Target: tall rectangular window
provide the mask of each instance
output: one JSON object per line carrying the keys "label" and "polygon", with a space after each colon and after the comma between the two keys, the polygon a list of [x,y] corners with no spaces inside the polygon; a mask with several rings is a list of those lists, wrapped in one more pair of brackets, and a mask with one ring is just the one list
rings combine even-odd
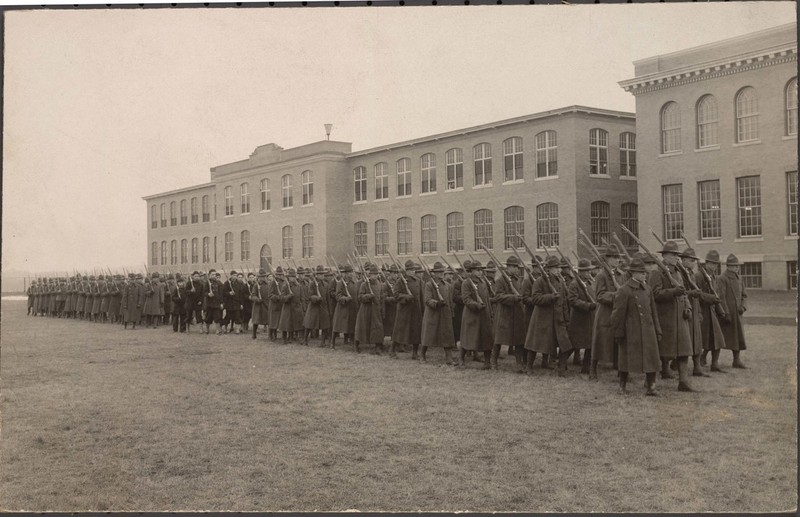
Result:
{"label": "tall rectangular window", "polygon": [[454,190],[463,188],[463,154],[462,149],[458,148],[447,150],[446,155],[446,160],[447,190]]}
{"label": "tall rectangular window", "polygon": [[356,253],[360,256],[366,256],[368,248],[367,229],[367,223],[363,221],[359,221],[354,224],[354,245]]}
{"label": "tall rectangular window", "polygon": [[761,214],[760,176],[737,177],[738,224],[739,232],[739,237],[762,236]]}
{"label": "tall rectangular window", "polygon": [[758,289],[762,288],[762,262],[746,262],[741,265],[740,272],[740,277],[745,288],[752,289]]}
{"label": "tall rectangular window", "polygon": [[156,205],[152,205],[151,208],[151,228],[155,229],[156,228],[158,227],[157,210]]}
{"label": "tall rectangular window", "polygon": [[549,202],[541,204],[537,208],[537,248],[551,247],[559,245],[558,208],[558,204]]}
{"label": "tall rectangular window", "polygon": [[176,204],[174,201],[170,203],[170,226],[176,226],[177,224],[177,217]]}
{"label": "tall rectangular window", "polygon": [[721,215],[720,184],[719,180],[712,180],[698,183],[699,203],[699,220],[700,239],[717,239],[721,238]]}
{"label": "tall rectangular window", "polygon": [[191,214],[191,223],[193,224],[198,223],[199,219],[198,218],[198,212],[197,199],[198,198],[195,197],[191,198],[190,206]]}
{"label": "tall rectangular window", "polygon": [[233,250],[233,232],[226,232],[224,236],[224,253],[225,261],[228,262],[233,260],[234,253]]}
{"label": "tall rectangular window", "polygon": [[260,182],[260,193],[261,207],[261,211],[269,211],[271,208],[269,179],[264,178]]}
{"label": "tall rectangular window", "polygon": [[180,224],[185,226],[188,222],[187,209],[187,203],[185,199],[180,201]]}
{"label": "tall rectangular window", "polygon": [[208,237],[204,237],[202,240],[202,263],[210,263],[210,241]]}
{"label": "tall rectangular window", "polygon": [[524,237],[524,209],[520,206],[511,206],[504,210],[505,243],[504,245],[505,249],[514,249],[522,247],[519,237]]}
{"label": "tall rectangular window", "polygon": [[785,89],[786,131],[786,135],[797,135],[798,131],[798,82],[795,76],[787,85]]}
{"label": "tall rectangular window", "polygon": [[240,261],[250,261],[250,232],[247,230],[243,230],[240,235]]}
{"label": "tall rectangular window", "polygon": [[209,197],[206,195],[202,197],[202,222],[210,222]]}
{"label": "tall rectangular window", "polygon": [[411,181],[410,161],[408,158],[404,158],[397,161],[396,166],[397,188],[397,197],[403,197],[410,196],[412,192]]}
{"label": "tall rectangular window", "polygon": [[367,202],[367,186],[366,167],[360,166],[353,169],[354,177],[354,198],[355,202]]}
{"label": "tall rectangular window", "polygon": [[165,202],[160,205],[160,207],[161,227],[166,227],[167,225],[166,206]]}
{"label": "tall rectangular window", "polygon": [[421,253],[437,253],[437,219],[435,215],[429,215],[422,216],[421,223]]}
{"label": "tall rectangular window", "polygon": [[493,234],[492,211],[487,209],[479,209],[474,214],[474,249],[479,250],[484,247],[488,249],[493,249]]}
{"label": "tall rectangular window", "polygon": [[151,247],[151,265],[158,265],[158,243],[156,242],[152,242]]}
{"label": "tall rectangular window", "polygon": [[464,250],[464,222],[463,213],[459,212],[454,212],[447,215],[447,252],[456,252]]}
{"label": "tall rectangular window", "polygon": [[166,265],[167,263],[167,242],[162,240],[161,245],[161,265]]}
{"label": "tall rectangular window", "polygon": [[485,185],[490,185],[492,182],[492,162],[491,145],[487,143],[482,143],[477,145],[473,148],[474,162],[474,186]]}
{"label": "tall rectangular window", "polygon": [[240,185],[240,194],[241,210],[241,214],[250,214],[250,202],[249,183],[244,183]]}
{"label": "tall rectangular window", "polygon": [[504,182],[523,180],[523,143],[521,137],[513,137],[503,141],[504,159]]}
{"label": "tall rectangular window", "polygon": [[[638,237],[638,207],[636,203],[623,203],[621,206],[621,224],[630,230],[634,235]],[[637,246],[637,244],[633,238],[626,232],[622,232],[621,240],[625,246]]]}
{"label": "tall rectangular window", "polygon": [[232,186],[228,186],[224,188],[225,215],[225,216],[229,216],[234,214],[234,209],[232,191]]}
{"label": "tall rectangular window", "polygon": [[787,261],[787,283],[788,289],[797,289],[797,260],[792,261]]}
{"label": "tall rectangular window", "polygon": [[754,88],[750,87],[745,87],[736,95],[736,115],[737,141],[738,143],[758,140],[759,136],[758,125],[758,102],[756,93]]}
{"label": "tall rectangular window", "polygon": [[661,148],[662,154],[681,151],[681,124],[679,108],[676,102],[669,102],[662,107],[661,116]]}
{"label": "tall rectangular window", "polygon": [[302,258],[313,258],[314,253],[313,232],[313,225],[309,224],[305,224],[302,228]]}
{"label": "tall rectangular window", "polygon": [[281,181],[282,199],[282,208],[292,208],[293,206],[292,176],[287,174],[283,176]]}
{"label": "tall rectangular window", "polygon": [[697,125],[698,149],[713,147],[718,146],[718,112],[716,99],[711,95],[704,95],[698,103],[697,108]]}
{"label": "tall rectangular window", "polygon": [[181,264],[187,264],[188,262],[188,242],[186,239],[182,239],[180,245],[180,260]]}
{"label": "tall rectangular window", "polygon": [[421,193],[427,193],[436,192],[437,185],[436,184],[436,164],[435,155],[429,153],[424,155],[420,158],[421,180],[422,180],[421,187]]}
{"label": "tall rectangular window", "polygon": [[411,219],[407,217],[404,217],[397,220],[397,251],[398,255],[409,255],[412,251],[412,223]]}
{"label": "tall rectangular window", "polygon": [[797,198],[798,182],[797,171],[792,171],[787,173],[787,200],[788,204],[787,208],[788,220],[788,234],[793,236],[798,234],[798,196]]}
{"label": "tall rectangular window", "polygon": [[314,193],[313,186],[313,175],[312,171],[306,170],[301,174],[302,192],[302,204],[306,206],[309,205],[313,205],[313,197]]}
{"label": "tall rectangular window", "polygon": [[679,240],[684,229],[682,185],[680,184],[662,186],[662,198],[664,233],[663,235],[666,240]]}
{"label": "tall rectangular window", "polygon": [[170,264],[175,266],[178,262],[178,255],[177,240],[172,240],[170,244]]}
{"label": "tall rectangular window", "polygon": [[197,264],[199,260],[198,238],[193,238],[191,241],[191,263],[193,264]]}
{"label": "tall rectangular window", "polygon": [[536,158],[536,177],[541,178],[551,176],[556,176],[558,173],[557,160],[557,132],[552,130],[548,130],[537,134],[535,138]]}
{"label": "tall rectangular window", "polygon": [[293,242],[292,227],[287,225],[282,228],[282,258],[287,259],[292,258]]}
{"label": "tall rectangular window", "polygon": [[609,219],[610,211],[610,206],[608,202],[598,201],[590,204],[590,215],[591,237],[592,243],[596,246],[602,246],[604,240],[609,243],[610,223]]}
{"label": "tall rectangular window", "polygon": [[589,163],[590,174],[608,175],[608,132],[602,129],[597,128],[590,130],[589,147],[590,165]]}
{"label": "tall rectangular window", "polygon": [[388,199],[389,185],[388,178],[387,165],[384,161],[374,166],[375,186],[376,200],[384,199]]}
{"label": "tall rectangular window", "polygon": [[389,233],[388,220],[380,219],[375,222],[375,256],[381,256],[388,255],[389,237]]}
{"label": "tall rectangular window", "polygon": [[635,177],[637,172],[636,161],[636,145],[635,141],[636,135],[630,132],[624,132],[620,134],[620,176]]}

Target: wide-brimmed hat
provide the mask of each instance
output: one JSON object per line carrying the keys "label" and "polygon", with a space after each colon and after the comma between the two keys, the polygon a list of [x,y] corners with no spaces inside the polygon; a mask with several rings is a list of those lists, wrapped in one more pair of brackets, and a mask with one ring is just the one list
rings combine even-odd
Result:
{"label": "wide-brimmed hat", "polygon": [[595,269],[600,268],[600,261],[596,258],[591,258],[590,262],[594,270]]}
{"label": "wide-brimmed hat", "polygon": [[379,267],[378,269],[377,265],[371,264],[367,269],[368,273],[377,275],[379,272]]}
{"label": "wide-brimmed hat", "polygon": [[560,267],[560,261],[558,257],[551,255],[552,256],[548,256],[544,264],[544,267],[548,268],[555,267]]}
{"label": "wide-brimmed hat", "polygon": [[389,272],[396,273],[400,270],[399,269],[397,265],[393,263],[389,265],[388,270]]}
{"label": "wide-brimmed hat", "polygon": [[210,269],[208,273],[209,275],[213,273],[216,273],[216,270],[214,269]]}
{"label": "wide-brimmed hat", "polygon": [[720,262],[720,256],[718,251],[711,249],[713,250],[709,250],[705,258],[705,262],[711,262],[709,263],[719,264]]}
{"label": "wide-brimmed hat", "polygon": [[414,262],[411,260],[407,260],[404,265],[404,269],[407,271],[413,271],[416,269],[415,266]]}
{"label": "wide-brimmed hat", "polygon": [[680,253],[680,257],[685,258],[689,258],[697,260],[699,260],[694,249],[690,247],[689,247],[684,250],[684,251]]}
{"label": "wide-brimmed hat", "polygon": [[295,277],[297,276],[297,272],[295,269],[291,268],[290,267],[287,271],[287,276],[290,277]]}
{"label": "wide-brimmed hat", "polygon": [[283,275],[284,273],[284,271],[282,267],[281,266],[277,266],[274,272],[276,276],[279,275]]}
{"label": "wide-brimmed hat", "polygon": [[484,269],[489,272],[496,272],[497,268],[493,260],[490,260],[486,265]]}
{"label": "wide-brimmed hat", "polygon": [[606,257],[615,257],[619,258],[621,255],[619,249],[615,243],[609,243],[609,244],[606,248],[604,255]]}
{"label": "wide-brimmed hat", "polygon": [[726,260],[726,266],[732,266],[741,265],[738,258],[733,254],[729,254]]}
{"label": "wide-brimmed hat", "polygon": [[258,274],[259,277],[266,277],[267,275],[266,271],[263,269],[259,269]]}
{"label": "wide-brimmed hat", "polygon": [[484,269],[484,268],[478,260],[470,261],[472,260],[467,260],[463,262],[465,270],[469,271],[476,270],[480,270]]}
{"label": "wide-brimmed hat", "polygon": [[671,253],[676,255],[680,255],[678,245],[675,241],[666,241],[663,246],[663,249],[658,252],[662,254]]}
{"label": "wide-brimmed hat", "polygon": [[520,261],[516,256],[512,255],[512,256],[508,257],[506,262],[506,266],[514,266],[519,267],[520,265]]}
{"label": "wide-brimmed hat", "polygon": [[627,270],[632,273],[634,272],[638,272],[642,273],[647,272],[645,265],[642,259],[638,258],[633,258],[628,266]]}
{"label": "wide-brimmed hat", "polygon": [[343,273],[349,273],[353,272],[353,267],[348,264],[341,267],[340,270]]}
{"label": "wide-brimmed hat", "polygon": [[560,267],[562,268],[566,268],[571,269],[571,266],[567,260],[566,257],[562,257],[560,260]]}
{"label": "wide-brimmed hat", "polygon": [[658,264],[656,260],[652,255],[648,254],[642,254],[641,260],[645,265],[656,264]]}
{"label": "wide-brimmed hat", "polygon": [[578,271],[588,271],[594,269],[594,267],[588,259],[583,258],[579,260],[578,265]]}
{"label": "wide-brimmed hat", "polygon": [[443,264],[442,263],[437,261],[438,262],[435,262],[431,270],[433,273],[445,272],[445,268]]}
{"label": "wide-brimmed hat", "polygon": [[318,265],[317,267],[316,265],[315,273],[318,274],[323,274],[326,272],[324,267],[322,265]]}

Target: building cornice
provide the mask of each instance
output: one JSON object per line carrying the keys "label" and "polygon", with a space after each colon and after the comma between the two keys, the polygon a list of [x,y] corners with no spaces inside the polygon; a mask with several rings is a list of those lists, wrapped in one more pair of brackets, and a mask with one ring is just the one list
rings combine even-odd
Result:
{"label": "building cornice", "polygon": [[198,190],[214,187],[216,183],[214,182],[208,182],[208,183],[181,188],[166,192],[151,195],[142,197],[142,199],[148,201],[150,200],[193,191]]}
{"label": "building cornice", "polygon": [[797,44],[793,43],[749,53],[685,67],[647,75],[623,81],[618,83],[625,91],[636,95],[734,74],[796,61],[797,57]]}
{"label": "building cornice", "polygon": [[215,184],[221,184],[247,177],[262,174],[266,174],[283,171],[289,169],[302,168],[321,161],[346,162],[345,156],[339,153],[331,152],[325,152],[306,157],[297,158],[287,161],[269,164],[257,165],[247,168],[217,176],[213,179]]}

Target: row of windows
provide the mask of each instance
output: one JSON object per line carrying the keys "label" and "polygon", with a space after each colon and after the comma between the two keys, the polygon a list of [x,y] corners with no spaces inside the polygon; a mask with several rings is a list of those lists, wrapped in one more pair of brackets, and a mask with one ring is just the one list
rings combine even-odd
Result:
{"label": "row of windows", "polygon": [[[762,272],[762,262],[743,262],[740,268],[740,277],[745,288],[755,289],[759,289],[763,287]],[[797,289],[797,261],[786,261],[786,281],[787,289]]]}
{"label": "row of windows", "polygon": [[[757,93],[753,87],[743,87],[736,95],[734,100],[735,122],[735,143],[741,143],[759,140],[759,114]],[[719,120],[717,99],[712,95],[703,95],[697,102],[695,107],[696,129],[696,148],[701,149],[719,146],[718,132]],[[682,151],[681,128],[681,115],[679,105],[672,100],[661,108],[661,154]],[[795,77],[784,87],[784,123],[785,135],[796,135],[798,130],[798,101],[797,78]]]}
{"label": "row of windows", "polygon": [[[737,237],[762,237],[762,208],[760,175],[736,178],[737,222]],[[698,239],[722,239],[720,180],[700,181],[697,185],[698,199]],[[684,229],[683,184],[662,185],[663,233],[665,239],[680,239]],[[788,236],[798,235],[797,171],[786,172],[786,193],[787,213],[786,230]]]}
{"label": "row of windows", "polygon": [[[160,257],[160,265],[175,265],[179,263],[179,256],[181,264],[213,263],[217,260],[211,260],[210,237],[203,237],[202,242],[197,238],[193,238],[190,242],[186,239],[180,240],[180,255],[178,253],[178,240],[172,240],[169,244],[169,249],[167,241],[161,241],[160,245],[155,241],[151,243],[151,265],[159,265],[159,255]],[[169,263],[168,260],[168,249],[169,251]],[[249,232],[247,238],[249,243]],[[202,250],[202,261],[200,254]]]}
{"label": "row of windows", "polygon": [[[554,203],[544,203],[536,207],[536,248],[559,246],[559,236],[558,205]],[[505,209],[503,215],[503,249],[523,248],[517,236],[524,236],[524,207],[512,206]],[[494,249],[493,212],[488,209],[480,209],[473,213],[474,252],[485,248]],[[598,201],[591,204],[591,239],[598,247],[610,239],[610,205],[606,202]],[[465,251],[464,216],[463,212],[453,212],[446,215],[446,253]],[[418,249],[421,254],[439,253],[438,244],[438,219],[436,215],[428,214],[420,218],[420,231],[421,241]],[[412,218],[402,217],[396,220],[396,254],[401,255],[415,254],[412,236]],[[384,218],[374,221],[374,255],[381,256],[389,255],[389,221]],[[363,256],[369,254],[368,225],[366,221],[359,221],[354,224],[354,245],[358,254]],[[621,222],[638,235],[638,212],[636,203],[625,203],[621,205],[620,216]],[[633,244],[626,234],[624,243],[629,246]]]}
{"label": "row of windows", "polygon": [[[209,197],[206,195],[201,197],[202,215],[202,222],[210,222],[209,201]],[[197,197],[193,197],[190,201],[191,224],[199,223],[198,210],[198,202]],[[169,205],[169,216],[170,226],[178,225],[177,204],[173,200]],[[180,225],[188,224],[187,209],[187,200],[180,200]],[[161,227],[167,227],[167,207],[166,203],[161,203],[160,208],[160,219]],[[156,229],[159,221],[157,209],[156,205],[151,205],[151,228]]]}
{"label": "row of windows", "polygon": [[[302,206],[313,206],[314,194],[313,172],[308,170],[301,173]],[[287,174],[281,177],[281,208],[292,208],[294,204],[293,180],[291,174]],[[239,187],[240,214],[248,214],[251,210],[251,198],[249,184],[244,182]],[[265,178],[260,181],[260,211],[267,211],[271,209],[270,183],[269,179]],[[230,216],[235,214],[235,207],[232,186],[227,186],[223,189],[225,205],[225,215]]]}
{"label": "row of windows", "polygon": [[[535,173],[536,179],[558,175],[557,142],[557,131],[548,130],[537,134],[534,139],[536,160]],[[589,131],[589,173],[595,175],[608,175],[609,168],[608,153],[609,133],[602,129],[596,128]],[[511,137],[503,142],[503,182],[523,181],[524,177],[523,158],[523,138]],[[493,180],[492,147],[490,143],[480,143],[473,147],[473,187],[490,186]],[[445,191],[464,189],[464,158],[462,148],[453,148],[445,152]],[[619,135],[620,176],[636,177],[635,133],[625,132]],[[420,180],[420,191],[424,194],[437,192],[437,156],[431,152],[421,155],[419,162]],[[405,197],[412,195],[411,162],[410,158],[402,158],[395,163],[396,197]],[[389,199],[389,182],[388,163],[383,162],[373,165],[375,200]],[[354,198],[356,202],[368,201],[367,167],[359,166],[354,169]]]}

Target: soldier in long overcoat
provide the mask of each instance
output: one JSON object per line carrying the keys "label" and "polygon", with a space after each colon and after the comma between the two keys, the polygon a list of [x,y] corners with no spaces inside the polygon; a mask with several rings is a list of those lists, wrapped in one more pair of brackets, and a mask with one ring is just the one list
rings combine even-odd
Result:
{"label": "soldier in long overcoat", "polygon": [[463,265],[466,275],[461,285],[461,296],[464,306],[462,314],[459,355],[459,367],[465,367],[464,361],[467,351],[483,352],[484,358],[483,369],[490,369],[491,354],[494,338],[493,334],[492,319],[490,313],[490,295],[487,284],[481,280],[483,266],[477,261],[464,260]]}
{"label": "soldier in long overcoat", "polygon": [[592,338],[590,379],[597,379],[597,366],[599,362],[608,363],[614,362],[616,348],[610,318],[613,305],[613,301],[617,287],[624,283],[623,273],[618,269],[620,257],[619,248],[611,242],[604,253],[604,259],[613,276],[609,276],[608,272],[603,268],[595,278],[595,298],[598,304],[594,318]]}
{"label": "soldier in long overcoat", "polygon": [[270,339],[273,341],[277,339],[278,328],[283,302],[283,294],[286,289],[284,272],[281,266],[278,266],[271,277],[267,282],[269,289],[269,319]]}
{"label": "soldier in long overcoat", "polygon": [[358,308],[357,298],[358,292],[358,286],[353,276],[353,268],[349,265],[344,265],[340,270],[342,273],[336,284],[335,296],[337,305],[334,314],[333,323],[333,334],[331,340],[331,347],[335,349],[335,343],[338,332],[343,334],[345,344],[352,338],[355,332],[355,321],[357,316]]}
{"label": "soldier in long overcoat", "polygon": [[109,318],[112,323],[116,323],[119,317],[122,293],[121,292],[121,280],[118,275],[114,275],[113,279],[108,283],[110,294],[109,292],[108,314]]}
{"label": "soldier in long overcoat", "polygon": [[394,326],[396,314],[396,306],[397,300],[396,298],[397,282],[396,274],[398,270],[396,264],[391,264],[388,268],[384,270],[385,281],[383,282],[384,288],[384,316],[383,320],[384,332],[384,338],[389,338],[390,343]]}
{"label": "soldier in long overcoat", "polygon": [[567,358],[572,352],[572,347],[568,335],[569,313],[566,284],[560,274],[560,267],[559,258],[550,255],[546,260],[544,265],[547,275],[536,280],[533,285],[531,296],[534,307],[532,318],[528,327],[525,342],[525,347],[528,351],[527,370],[531,374],[537,352],[543,354],[543,368],[549,368],[549,356],[558,356],[559,376],[564,376],[567,368]]}
{"label": "soldier in long overcoat", "polygon": [[222,296],[225,313],[222,320],[223,332],[233,332],[234,328],[237,334],[241,334],[241,289],[236,271],[231,271],[226,281],[222,282]]}
{"label": "soldier in long overcoat", "polygon": [[620,392],[625,393],[629,373],[646,373],[647,395],[656,396],[655,385],[656,373],[659,369],[660,361],[658,342],[661,338],[661,331],[656,305],[651,291],[645,281],[647,274],[643,261],[639,258],[633,258],[628,267],[631,278],[621,286],[614,299],[611,320],[612,327],[620,350],[619,363]]}
{"label": "soldier in long overcoat", "polygon": [[251,313],[252,327],[252,339],[256,339],[258,326],[261,325],[268,328],[269,292],[267,281],[267,273],[261,268],[258,273],[256,282],[249,286],[250,294],[250,301],[252,305]]}
{"label": "soldier in long overcoat", "polygon": [[284,344],[287,344],[293,340],[296,332],[302,332],[303,328],[303,304],[304,290],[297,278],[296,269],[290,268],[287,271],[287,282],[282,286],[283,292],[282,299],[283,303],[278,325],[278,329],[283,335]]}
{"label": "soldier in long overcoat", "polygon": [[494,293],[495,309],[493,321],[493,348],[491,358],[491,367],[496,370],[501,346],[508,346],[509,355],[514,354],[518,371],[520,373],[524,372],[526,352],[524,347],[527,328],[524,315],[522,299],[522,286],[523,280],[520,270],[520,260],[515,256],[510,256],[506,263],[508,281],[505,275],[501,275],[494,285]]}
{"label": "soldier in long overcoat", "polygon": [[693,354],[693,347],[690,324],[691,320],[691,306],[689,302],[683,280],[677,269],[676,264],[679,259],[678,246],[674,241],[667,241],[660,252],[669,274],[661,269],[651,272],[648,281],[648,285],[652,290],[658,311],[659,320],[663,336],[659,344],[659,349],[662,363],[661,374],[662,379],[674,379],[669,370],[669,360],[677,359],[679,376],[678,391],[696,391],[689,385],[688,374],[688,357]]}
{"label": "soldier in long overcoat", "polygon": [[170,307],[172,318],[172,327],[174,332],[187,332],[186,319],[186,306],[185,299],[187,295],[186,290],[185,282],[181,274],[177,273],[174,277],[168,288],[171,302]]}
{"label": "soldier in long overcoat", "polygon": [[460,340],[461,323],[464,306],[461,292],[463,280],[460,276],[467,275],[462,268],[455,268],[459,275],[454,280],[451,291],[452,305],[454,313],[453,321],[454,335],[457,344]]}
{"label": "soldier in long overcoat", "polygon": [[740,263],[736,255],[730,254],[726,260],[726,271],[717,278],[717,290],[725,316],[720,319],[721,329],[724,337],[725,347],[733,352],[733,368],[746,368],[740,357],[740,352],[746,349],[746,344],[742,318],[743,313],[747,310],[746,303],[747,295],[742,281],[739,275]]}
{"label": "soldier in long overcoat", "polygon": [[702,292],[695,283],[695,267],[697,264],[698,258],[694,249],[690,248],[686,248],[680,255],[682,267],[680,271],[683,283],[688,289],[687,294],[691,309],[690,330],[693,348],[692,355],[693,370],[692,375],[698,377],[710,377],[701,368],[700,356],[703,350],[702,327],[702,319],[701,298]]}
{"label": "soldier in long overcoat", "polygon": [[370,264],[366,266],[368,273],[368,280],[361,283],[358,296],[359,306],[357,314],[354,339],[356,352],[360,353],[360,344],[371,343],[375,345],[375,353],[380,354],[383,350],[383,340],[384,336],[383,323],[384,298],[383,285],[378,279],[378,267]]}
{"label": "soldier in long overcoat", "polygon": [[396,295],[397,301],[395,323],[392,336],[392,342],[390,356],[396,359],[397,345],[412,345],[412,360],[417,360],[422,331],[423,284],[415,273],[416,269],[413,261],[409,260],[404,263],[405,272],[400,274],[404,275],[396,285]]}
{"label": "soldier in long overcoat", "polygon": [[129,281],[124,290],[122,300],[122,304],[124,328],[127,328],[128,323],[132,323],[132,328],[135,329],[136,324],[140,322],[142,316],[141,312],[145,301],[143,279],[141,274],[136,275],[129,273]]}
{"label": "soldier in long overcoat", "polygon": [[216,335],[222,335],[221,321],[222,319],[222,311],[224,307],[222,290],[224,289],[222,284],[219,280],[219,275],[215,269],[210,269],[206,281],[203,282],[202,296],[203,300],[203,310],[205,314],[204,325],[204,333],[209,334],[210,330],[210,326],[213,321],[217,326]]}
{"label": "soldier in long overcoat", "polygon": [[422,321],[421,340],[421,362],[427,362],[426,354],[429,347],[437,347],[444,348],[445,356],[445,364],[453,365],[451,353],[455,346],[455,338],[453,331],[452,303],[448,287],[443,280],[444,266],[439,262],[435,262],[431,271],[433,277],[425,283],[423,296],[425,300],[425,307]]}
{"label": "soldier in long overcoat", "polygon": [[577,268],[580,279],[583,285],[575,278],[568,284],[567,294],[570,310],[570,316],[568,330],[568,336],[573,347],[578,350],[585,350],[582,363],[581,374],[588,374],[591,361],[591,348],[594,313],[598,305],[591,297],[591,289],[590,284],[592,280],[591,273],[593,267],[588,259],[580,259]]}
{"label": "soldier in long overcoat", "polygon": [[304,345],[308,345],[308,339],[311,334],[315,335],[321,330],[322,338],[321,346],[325,345],[330,330],[331,322],[329,307],[328,283],[325,278],[325,270],[321,265],[316,268],[314,276],[311,283],[307,306],[304,317],[303,324],[305,330]]}
{"label": "soldier in long overcoat", "polygon": [[721,300],[715,292],[720,260],[719,253],[715,250],[710,250],[706,256],[704,264],[700,265],[695,276],[695,282],[701,290],[700,299],[700,309],[702,317],[701,324],[701,334],[703,345],[703,351],[701,355],[701,365],[705,366],[708,352],[712,353],[712,361],[710,369],[712,372],[727,373],[720,368],[718,361],[721,349],[725,348],[725,342],[720,323],[720,315],[725,313],[721,305]]}

